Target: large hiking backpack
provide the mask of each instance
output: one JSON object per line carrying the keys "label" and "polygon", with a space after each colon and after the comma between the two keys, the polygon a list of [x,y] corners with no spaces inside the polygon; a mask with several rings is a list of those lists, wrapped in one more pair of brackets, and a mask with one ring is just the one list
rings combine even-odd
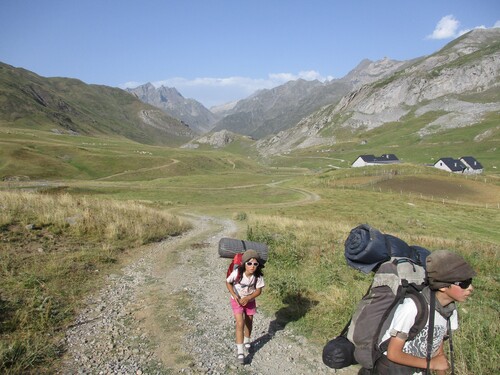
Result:
{"label": "large hiking backpack", "polygon": [[409,332],[409,339],[413,338],[424,328],[428,318],[428,305],[420,291],[425,287],[425,258],[430,252],[424,248],[416,246],[410,246],[400,239],[390,235],[385,235],[370,226],[364,224],[353,229],[345,242],[345,255],[348,265],[365,273],[374,272],[374,278],[366,294],[358,304],[351,319],[339,336],[328,342],[323,349],[323,361],[327,366],[339,369],[357,363],[361,364],[365,369],[372,369],[375,363],[387,349],[388,341],[378,345],[391,322],[398,305],[406,298],[412,298],[415,302],[418,311],[415,323]]}
{"label": "large hiking backpack", "polygon": [[389,327],[397,307],[406,298],[411,298],[417,306],[417,314],[415,322],[410,331],[407,339],[412,340],[426,325],[428,318],[428,304],[420,291],[425,287],[425,268],[408,258],[395,257],[381,264],[375,273],[373,281],[367,293],[358,304],[350,323],[347,333],[347,337],[354,345],[354,359],[365,368],[371,369],[382,354],[387,348],[388,340],[379,345],[383,335]]}

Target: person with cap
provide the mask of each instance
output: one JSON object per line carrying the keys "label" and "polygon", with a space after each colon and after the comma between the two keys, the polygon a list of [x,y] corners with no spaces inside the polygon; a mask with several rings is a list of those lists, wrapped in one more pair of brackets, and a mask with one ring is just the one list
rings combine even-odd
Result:
{"label": "person with cap", "polygon": [[239,363],[244,364],[245,360],[244,348],[248,350],[251,348],[250,340],[253,324],[253,317],[256,312],[256,303],[255,299],[260,295],[265,284],[262,269],[264,265],[257,251],[251,249],[244,252],[242,259],[242,265],[245,267],[239,267],[230,274],[226,280],[226,285],[231,295],[231,305],[235,319],[237,356]]}
{"label": "person with cap", "polygon": [[[411,340],[407,340],[409,331],[413,324],[417,313],[417,308],[412,299],[406,298],[396,311],[389,327],[382,339],[382,342],[390,338],[387,352],[376,364],[373,374],[420,374],[427,373],[426,369],[432,370],[439,375],[444,375],[449,368],[449,364],[444,351],[444,341],[449,331],[458,329],[458,317],[455,302],[465,302],[473,291],[472,279],[476,274],[472,268],[459,254],[446,250],[437,250],[426,257],[426,269],[427,285],[422,292],[429,306],[435,305],[435,309],[429,308],[430,312],[434,311],[433,320],[430,313],[426,326]],[[429,324],[433,324],[432,337],[428,338]],[[427,347],[432,338],[432,349],[427,353]],[[429,353],[430,361],[426,360]]]}

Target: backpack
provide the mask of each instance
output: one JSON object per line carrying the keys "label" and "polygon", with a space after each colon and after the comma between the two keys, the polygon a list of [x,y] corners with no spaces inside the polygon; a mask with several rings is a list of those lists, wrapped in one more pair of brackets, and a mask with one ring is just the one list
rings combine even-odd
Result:
{"label": "backpack", "polygon": [[[243,253],[238,253],[236,254],[235,254],[231,262],[228,267],[226,275],[226,278],[235,270],[241,267],[242,265],[242,259]],[[240,271],[239,274],[239,278],[241,279],[240,275]]]}
{"label": "backpack", "polygon": [[425,268],[408,258],[395,257],[390,260],[381,264],[375,273],[373,281],[367,293],[358,304],[350,322],[346,336],[348,340],[354,344],[354,359],[366,369],[372,369],[375,363],[387,349],[388,340],[380,344],[382,337],[389,327],[395,312],[400,303],[406,298],[411,298],[415,303],[417,310],[415,322],[409,332],[408,339],[413,339],[426,325],[428,318],[428,303],[420,292],[425,286]]}
{"label": "backpack", "polygon": [[420,291],[425,287],[425,258],[430,252],[424,248],[415,246],[409,246],[402,240],[396,237],[382,234],[377,230],[365,224],[352,229],[345,243],[345,255],[348,265],[365,273],[374,272],[373,280],[367,292],[358,304],[351,318],[339,336],[328,342],[323,349],[323,362],[329,367],[338,369],[358,363],[367,369],[372,369],[375,363],[387,349],[388,340],[378,345],[390,324],[397,308],[406,298],[412,298],[417,307],[417,314],[415,322],[409,333],[409,339],[413,339],[425,326],[429,316],[428,305]]}

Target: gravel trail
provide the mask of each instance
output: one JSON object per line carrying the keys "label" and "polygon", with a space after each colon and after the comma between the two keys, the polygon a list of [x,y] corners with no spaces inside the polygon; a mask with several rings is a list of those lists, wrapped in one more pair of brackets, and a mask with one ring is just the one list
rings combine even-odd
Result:
{"label": "gravel trail", "polygon": [[255,317],[253,335],[253,349],[248,353],[245,365],[237,365],[234,341],[234,321],[229,303],[229,294],[225,288],[224,279],[229,260],[220,258],[217,251],[220,237],[235,237],[236,229],[234,222],[207,217],[192,217],[194,229],[181,236],[148,246],[142,256],[123,268],[121,273],[110,275],[104,288],[88,298],[84,309],[67,332],[65,340],[67,352],[62,362],[59,374],[275,374],[339,374],[354,375],[359,370],[355,366],[336,371],[325,366],[321,359],[321,348],[310,344],[305,338],[295,334],[286,326],[278,325],[274,316],[267,316],[259,311]]}

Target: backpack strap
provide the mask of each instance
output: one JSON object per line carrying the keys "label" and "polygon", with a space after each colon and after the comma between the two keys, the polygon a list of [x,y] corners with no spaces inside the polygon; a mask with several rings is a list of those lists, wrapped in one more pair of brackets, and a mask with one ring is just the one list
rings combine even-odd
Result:
{"label": "backpack strap", "polygon": [[[405,280],[402,280],[402,286],[397,298],[395,300],[395,304],[392,305],[390,314],[383,319],[392,319],[399,304],[403,303],[405,298],[409,298],[412,299],[416,306],[417,310],[417,314],[415,317],[415,321],[408,333],[408,341],[416,337],[416,336],[425,326],[429,317],[428,304],[424,297],[420,292],[419,288],[413,284],[409,283]],[[389,338],[379,345],[379,350],[381,354],[388,350]],[[381,334],[380,329],[377,334],[377,336]]]}
{"label": "backpack strap", "polygon": [[430,293],[430,310],[429,323],[427,340],[426,357],[427,366],[426,369],[426,374],[431,374],[430,369],[430,365],[433,345],[434,331],[435,309],[435,291],[431,290]]}

